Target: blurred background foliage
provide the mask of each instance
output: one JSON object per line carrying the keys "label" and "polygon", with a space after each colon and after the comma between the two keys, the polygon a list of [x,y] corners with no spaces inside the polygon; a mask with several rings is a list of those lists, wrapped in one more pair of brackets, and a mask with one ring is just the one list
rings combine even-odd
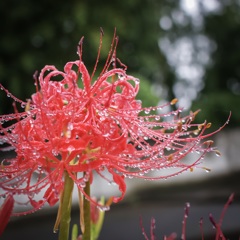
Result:
{"label": "blurred background foliage", "polygon": [[[202,121],[206,119],[215,123],[219,126],[225,122],[231,109],[232,113],[231,123],[232,127],[239,125],[240,113],[238,106],[240,99],[240,0],[181,0],[177,1],[173,0],[127,0],[115,1],[105,0],[99,1],[95,0],[83,1],[76,0],[64,1],[56,1],[6,0],[0,2],[0,81],[6,88],[20,99],[26,99],[34,92],[35,88],[32,76],[36,70],[40,71],[45,65],[56,65],[59,69],[63,69],[64,64],[68,61],[76,60],[78,57],[76,53],[78,40],[84,35],[83,59],[91,73],[95,62],[99,45],[100,27],[104,30],[103,46],[98,70],[100,71],[109,50],[115,26],[119,40],[117,55],[123,63],[127,65],[129,74],[135,75],[141,79],[141,91],[139,95],[146,106],[155,105],[159,102],[177,97],[181,106],[194,111],[199,108],[203,109],[198,119]],[[1,93],[0,97],[1,105],[0,109],[1,113],[9,112],[11,101],[6,101],[5,95]]]}

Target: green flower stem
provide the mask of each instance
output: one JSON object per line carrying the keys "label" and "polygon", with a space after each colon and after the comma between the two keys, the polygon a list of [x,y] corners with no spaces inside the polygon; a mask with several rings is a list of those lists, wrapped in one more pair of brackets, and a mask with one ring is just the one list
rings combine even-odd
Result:
{"label": "green flower stem", "polygon": [[69,232],[71,217],[71,212],[72,198],[72,194],[73,190],[74,182],[67,172],[65,172],[64,179],[64,188],[62,198],[62,211],[60,223],[59,240],[68,240],[69,236]]}
{"label": "green flower stem", "polygon": [[[84,220],[85,230],[83,236],[83,240],[91,240],[91,216],[90,201],[88,201],[84,196],[84,203],[83,201],[84,207],[83,206],[84,210]],[[89,196],[90,196],[90,182],[88,181],[87,183],[86,181],[86,185],[84,189],[85,193]]]}

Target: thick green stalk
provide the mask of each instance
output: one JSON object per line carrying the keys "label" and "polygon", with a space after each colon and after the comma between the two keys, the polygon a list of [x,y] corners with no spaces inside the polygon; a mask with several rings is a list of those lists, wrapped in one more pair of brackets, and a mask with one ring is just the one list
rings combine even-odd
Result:
{"label": "thick green stalk", "polygon": [[[84,196],[84,203],[83,201],[84,207],[83,206],[84,210],[84,220],[85,230],[83,234],[83,240],[91,240],[91,216],[90,201],[88,201]],[[87,195],[90,196],[90,182],[88,182],[90,181],[86,182],[86,185],[84,189]]]}
{"label": "thick green stalk", "polygon": [[71,212],[72,198],[72,194],[74,182],[67,172],[65,172],[64,179],[64,189],[62,194],[61,218],[60,223],[59,240],[68,240],[69,236],[69,232],[71,217]]}

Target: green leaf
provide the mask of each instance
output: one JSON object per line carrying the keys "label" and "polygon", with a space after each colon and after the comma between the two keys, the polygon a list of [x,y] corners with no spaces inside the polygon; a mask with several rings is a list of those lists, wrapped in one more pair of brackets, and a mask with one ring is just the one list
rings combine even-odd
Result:
{"label": "green leaf", "polygon": [[72,235],[71,240],[77,240],[78,236],[78,228],[77,224],[74,224],[72,230]]}

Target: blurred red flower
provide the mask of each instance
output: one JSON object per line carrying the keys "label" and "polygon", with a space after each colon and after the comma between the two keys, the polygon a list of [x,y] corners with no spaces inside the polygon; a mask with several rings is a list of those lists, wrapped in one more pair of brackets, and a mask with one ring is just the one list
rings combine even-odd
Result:
{"label": "blurred red flower", "polygon": [[1,236],[4,230],[7,225],[13,210],[14,200],[13,201],[13,197],[10,193],[5,200],[3,204],[0,209],[0,236]]}

